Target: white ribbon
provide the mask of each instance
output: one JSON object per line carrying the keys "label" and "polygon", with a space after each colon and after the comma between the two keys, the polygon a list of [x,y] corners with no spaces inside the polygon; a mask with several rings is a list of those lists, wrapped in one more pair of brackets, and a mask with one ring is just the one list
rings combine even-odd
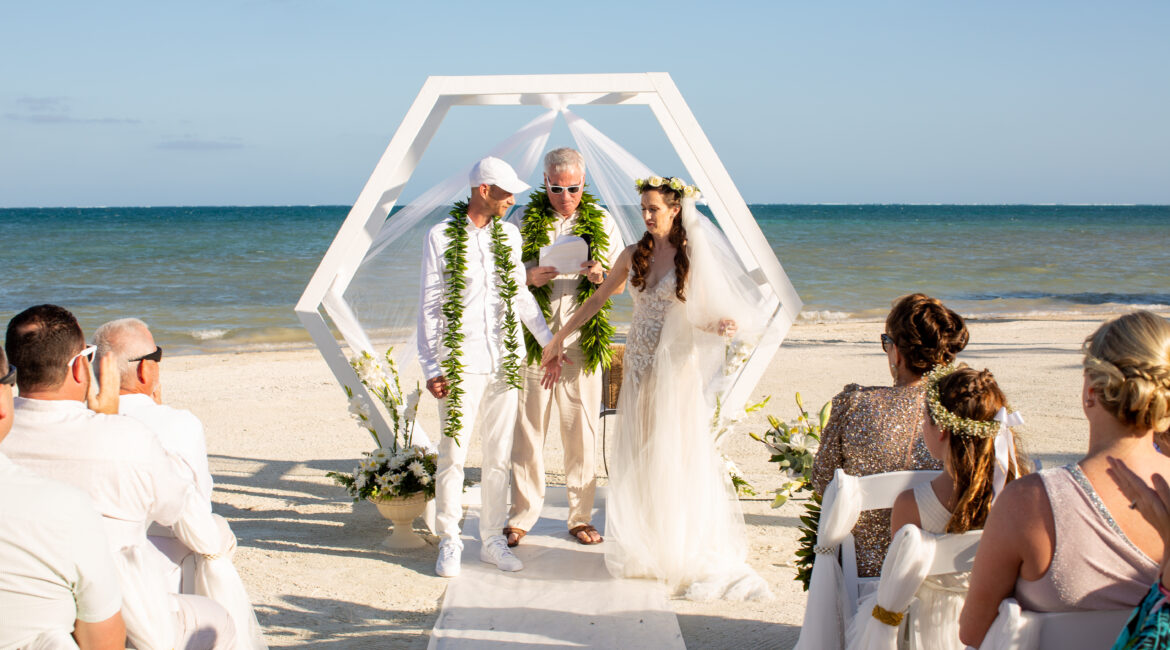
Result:
{"label": "white ribbon", "polygon": [[1024,425],[1024,420],[1019,412],[1008,413],[1005,407],[1001,407],[993,419],[1000,423],[1000,428],[996,436],[994,443],[995,464],[993,478],[993,500],[1002,490],[1006,483],[1008,473],[1015,462],[1015,453],[1014,436],[1010,427]]}

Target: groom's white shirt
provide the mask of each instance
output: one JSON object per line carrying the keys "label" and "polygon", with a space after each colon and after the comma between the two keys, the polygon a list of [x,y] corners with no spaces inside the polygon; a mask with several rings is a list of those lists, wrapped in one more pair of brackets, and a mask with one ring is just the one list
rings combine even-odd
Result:
{"label": "groom's white shirt", "polygon": [[[469,222],[468,226],[466,286],[463,297],[461,361],[466,374],[490,374],[497,370],[505,352],[502,324],[504,308],[495,284],[496,274],[494,257],[491,248],[491,223],[481,229]],[[448,225],[448,219],[430,229],[424,244],[421,294],[418,321],[418,355],[425,378],[429,379],[443,374],[440,363],[447,353],[441,342],[444,321],[442,307],[447,286],[445,253],[449,242],[445,232]],[[513,306],[514,312],[542,346],[547,345],[552,337],[538,305],[527,288],[525,267],[521,260],[521,238],[518,228],[504,221],[502,228],[511,254],[518,291]],[[523,357],[523,342],[518,340],[518,354]]]}

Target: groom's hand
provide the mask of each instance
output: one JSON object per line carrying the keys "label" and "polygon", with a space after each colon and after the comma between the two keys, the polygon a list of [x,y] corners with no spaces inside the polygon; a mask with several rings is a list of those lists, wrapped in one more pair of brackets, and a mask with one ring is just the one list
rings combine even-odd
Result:
{"label": "groom's hand", "polygon": [[437,399],[441,399],[447,397],[449,390],[448,380],[442,375],[427,379],[426,386],[431,395]]}

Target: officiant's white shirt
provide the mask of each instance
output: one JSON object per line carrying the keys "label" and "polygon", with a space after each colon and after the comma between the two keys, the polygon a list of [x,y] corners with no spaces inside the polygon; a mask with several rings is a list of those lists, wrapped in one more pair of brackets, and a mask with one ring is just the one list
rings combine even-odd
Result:
{"label": "officiant's white shirt", "polygon": [[100,518],[86,495],[74,487],[41,477],[17,465],[0,452],[0,620],[0,648],[23,647],[43,634],[65,639],[72,633],[75,620],[93,623],[107,620],[121,609],[122,600],[118,581]]}
{"label": "officiant's white shirt", "polygon": [[202,497],[210,503],[213,486],[213,480],[210,473],[203,425],[197,417],[189,411],[158,404],[147,394],[122,394],[119,399],[119,413],[130,417],[144,424],[156,434],[163,447],[185,463]]}
{"label": "officiant's white shirt", "polygon": [[16,397],[13,429],[0,445],[0,450],[14,462],[44,477],[73,485],[88,494],[94,506],[103,517],[107,540],[114,551],[126,546],[143,546],[148,554],[157,553],[147,542],[146,531],[150,521],[172,527],[176,536],[193,551],[205,554],[220,552],[223,541],[208,504],[199,494],[194,482],[185,476],[179,460],[164,450],[156,435],[140,422],[125,416],[99,414],[89,410],[83,402],[68,400],[41,400]]}
{"label": "officiant's white shirt", "polygon": [[[491,223],[481,229],[469,222],[467,228],[466,285],[462,297],[462,339],[461,360],[464,373],[491,374],[498,370],[505,353],[503,328],[504,306],[496,286],[495,262],[491,247]],[[427,380],[444,373],[439,364],[447,352],[441,342],[444,325],[442,307],[447,286],[445,257],[448,241],[445,231],[451,219],[446,219],[429,231],[424,244],[421,294],[418,321],[418,349],[420,364]],[[543,346],[551,342],[552,336],[535,300],[527,289],[525,267],[521,260],[521,239],[519,231],[513,224],[505,222],[501,224],[511,255],[518,290],[513,307],[515,314]],[[523,341],[518,339],[518,354],[522,359],[524,352]]]}

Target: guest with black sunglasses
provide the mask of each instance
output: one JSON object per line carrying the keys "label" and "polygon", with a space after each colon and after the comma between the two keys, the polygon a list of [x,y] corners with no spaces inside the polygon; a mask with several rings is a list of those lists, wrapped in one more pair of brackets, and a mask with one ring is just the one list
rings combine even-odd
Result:
{"label": "guest with black sunglasses", "polygon": [[[207,510],[211,511],[212,478],[209,469],[203,425],[193,413],[163,404],[161,397],[161,372],[162,348],[157,345],[146,323],[136,318],[123,318],[103,324],[95,331],[94,338],[99,354],[113,358],[114,378],[120,389],[119,413],[139,421],[156,434],[163,447],[180,460],[176,469],[187,479],[193,481]],[[154,523],[148,531],[148,540],[171,561],[169,584],[181,593],[194,593],[196,585],[183,583],[182,565],[193,560],[196,574],[219,571],[227,575],[215,583],[228,583],[233,591],[229,597],[216,592],[208,594],[225,605],[233,619],[238,637],[257,641],[260,630],[238,574],[231,565],[235,544],[218,558],[208,559],[193,551],[169,528]],[[226,539],[236,540],[228,522],[220,515],[212,515]]]}
{"label": "guest with black sunglasses", "polygon": [[[950,364],[968,342],[969,335],[963,318],[936,299],[922,294],[911,294],[898,299],[887,317],[880,341],[893,382],[893,386],[866,386],[850,383],[833,399],[830,420],[824,430],[813,468],[814,490],[822,496],[836,469],[843,468],[849,475],[860,476],[904,470],[942,469],[941,463],[931,457],[921,435],[925,404],[923,378],[934,366]],[[889,509],[862,512],[854,529],[859,577],[879,576],[890,540],[890,513]]]}

